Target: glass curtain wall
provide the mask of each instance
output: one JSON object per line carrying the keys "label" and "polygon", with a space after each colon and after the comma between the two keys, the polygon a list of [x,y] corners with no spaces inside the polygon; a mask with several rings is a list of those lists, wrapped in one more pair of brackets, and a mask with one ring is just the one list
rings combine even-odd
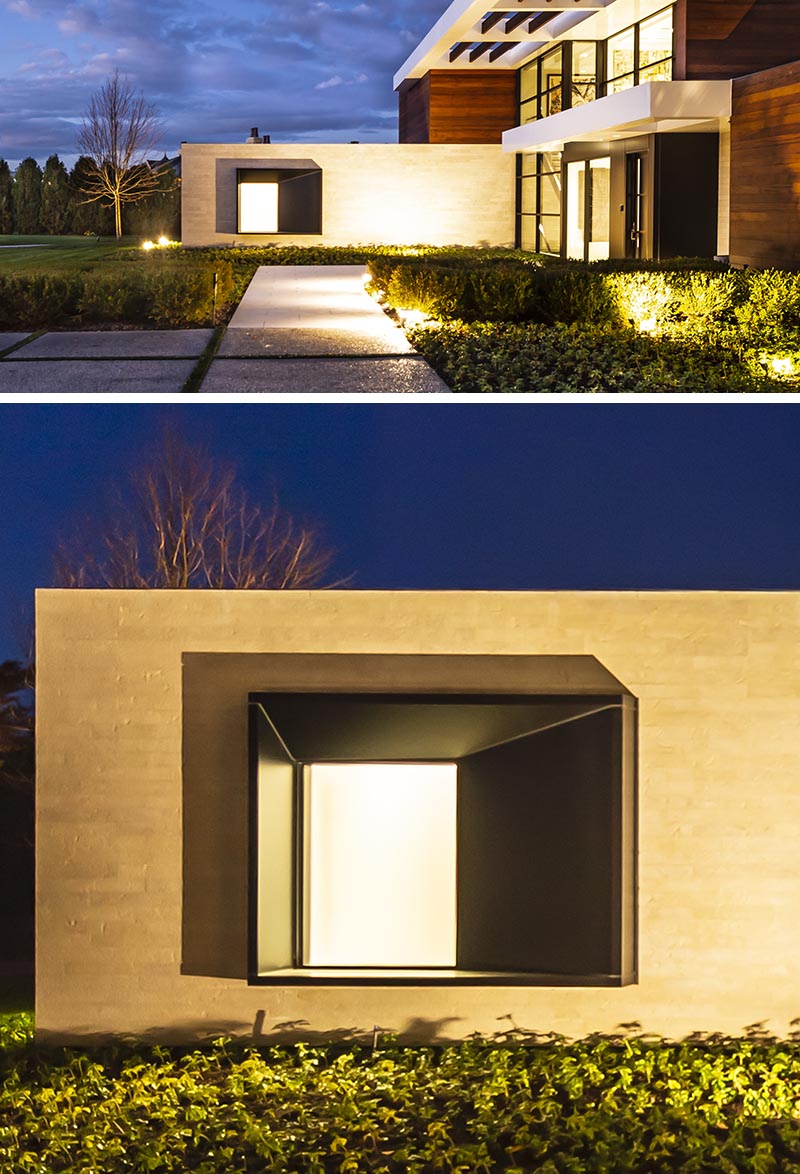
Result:
{"label": "glass curtain wall", "polygon": [[560,153],[539,153],[522,156],[520,184],[520,247],[529,251],[556,254],[560,254],[561,238],[561,198],[562,186]]}
{"label": "glass curtain wall", "polygon": [[608,95],[646,82],[658,80],[672,80],[674,49],[674,8],[671,6],[609,38],[605,44],[605,91]]}

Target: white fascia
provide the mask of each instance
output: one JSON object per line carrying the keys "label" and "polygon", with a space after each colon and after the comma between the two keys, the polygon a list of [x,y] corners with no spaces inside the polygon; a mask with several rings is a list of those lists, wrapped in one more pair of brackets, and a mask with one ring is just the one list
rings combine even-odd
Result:
{"label": "white fascia", "polygon": [[[514,42],[519,48],[502,57],[495,67],[505,69],[514,68],[523,59],[546,43],[562,35],[577,23],[620,0],[513,0],[513,4],[505,0],[452,0],[451,4],[406,60],[394,77],[394,89],[398,88],[404,80],[421,77],[434,68],[487,68],[490,64],[485,56],[471,64],[468,59],[450,63],[449,58],[450,49],[459,42]],[[480,33],[481,20],[491,11],[511,12],[529,12],[531,16],[544,12],[562,14],[533,37],[527,36],[523,28],[511,34],[505,34],[499,24],[485,35]]]}
{"label": "white fascia", "polygon": [[732,82],[728,80],[713,81],[659,81],[646,83],[506,131],[502,136],[503,152],[534,151],[561,151],[567,142],[605,142],[642,134],[683,130],[717,130],[721,121],[731,116]]}

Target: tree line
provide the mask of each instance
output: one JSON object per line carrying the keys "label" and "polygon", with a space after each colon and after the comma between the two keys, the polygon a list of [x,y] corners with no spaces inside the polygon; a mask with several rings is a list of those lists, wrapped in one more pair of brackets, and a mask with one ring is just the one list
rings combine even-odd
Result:
{"label": "tree line", "polygon": [[[0,158],[0,234],[37,235],[86,235],[109,236],[115,234],[115,211],[113,206],[96,200],[88,202],[86,192],[90,189],[96,165],[88,155],[79,156],[71,172],[55,153],[48,158],[43,169],[33,157],[24,158],[13,174],[6,160]],[[175,239],[180,239],[180,193],[178,179],[172,167],[165,166],[157,172],[157,184],[147,196],[127,208],[125,218],[125,230],[128,235],[157,236],[163,234]],[[141,163],[133,171],[148,167]]]}

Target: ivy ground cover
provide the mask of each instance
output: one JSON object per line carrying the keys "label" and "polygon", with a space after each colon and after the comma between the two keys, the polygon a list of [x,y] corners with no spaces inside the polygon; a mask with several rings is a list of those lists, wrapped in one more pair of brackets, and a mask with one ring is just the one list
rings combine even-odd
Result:
{"label": "ivy ground cover", "polygon": [[378,1047],[338,1046],[244,1047],[223,1041],[198,1049],[108,1047],[94,1050],[45,1050],[30,1043],[28,1016],[7,1017],[0,1057],[0,1170],[29,1174],[115,1171],[346,1172],[493,1172],[553,1174],[708,1172],[767,1174],[800,1169],[800,1045],[757,1039],[669,1043],[638,1038],[595,1038],[574,1044],[547,1036],[499,1046],[476,1042],[438,1047],[400,1047],[380,1040]]}

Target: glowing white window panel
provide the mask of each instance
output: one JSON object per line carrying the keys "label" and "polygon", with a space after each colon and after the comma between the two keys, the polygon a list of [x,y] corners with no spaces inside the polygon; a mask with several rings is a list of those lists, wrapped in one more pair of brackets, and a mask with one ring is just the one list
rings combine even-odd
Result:
{"label": "glowing white window panel", "polygon": [[269,182],[239,182],[239,231],[243,233],[278,233],[278,184]]}
{"label": "glowing white window panel", "polygon": [[452,967],[456,965],[456,791],[457,769],[455,764],[316,764],[306,767],[304,781],[304,964],[309,966]]}

